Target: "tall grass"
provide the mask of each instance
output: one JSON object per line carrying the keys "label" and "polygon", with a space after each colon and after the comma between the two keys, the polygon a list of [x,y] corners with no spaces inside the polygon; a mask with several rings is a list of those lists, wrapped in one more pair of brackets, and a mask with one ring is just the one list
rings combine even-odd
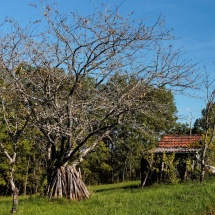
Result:
{"label": "tall grass", "polygon": [[[139,182],[131,182],[108,185],[93,186],[89,188],[92,194],[90,199],[80,202],[74,202],[64,199],[55,199],[50,201],[45,198],[34,196],[32,198],[28,197],[19,197],[19,208],[18,215],[77,215],[154,215],[196,215],[209,214],[215,211],[215,180],[213,181],[209,181],[202,185],[197,182],[192,182],[184,184],[170,185],[154,185],[150,187],[139,189],[138,186]],[[0,197],[0,215],[8,215],[11,207],[11,198]]]}

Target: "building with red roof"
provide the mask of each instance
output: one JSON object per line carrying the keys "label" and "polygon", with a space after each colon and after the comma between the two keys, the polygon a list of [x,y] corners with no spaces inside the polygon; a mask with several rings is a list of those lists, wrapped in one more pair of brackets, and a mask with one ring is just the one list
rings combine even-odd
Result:
{"label": "building with red roof", "polygon": [[190,178],[194,177],[194,173],[197,166],[198,166],[199,152],[201,148],[201,143],[203,136],[201,135],[164,135],[159,142],[158,140],[158,145],[156,148],[149,150],[143,154],[143,157],[141,161],[141,185],[143,186],[147,184],[151,184],[155,182],[162,182],[170,180],[174,172],[177,179],[181,181],[185,180],[186,178]]}
{"label": "building with red roof", "polygon": [[198,152],[201,146],[202,136],[203,135],[180,135],[176,136],[174,135],[165,135],[158,143],[158,147],[152,150],[153,153],[173,153],[171,152],[178,153],[194,153]]}

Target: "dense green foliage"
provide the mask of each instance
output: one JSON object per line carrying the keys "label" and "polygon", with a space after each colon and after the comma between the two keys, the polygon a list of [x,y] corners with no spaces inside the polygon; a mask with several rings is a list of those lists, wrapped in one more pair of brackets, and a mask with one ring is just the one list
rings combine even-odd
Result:
{"label": "dense green foliage", "polygon": [[[202,114],[200,118],[196,119],[196,121],[195,121],[193,130],[196,132],[201,133],[207,129],[211,129],[212,131],[214,124],[214,115],[215,107],[215,103],[211,102],[213,103],[208,103],[205,108],[202,109],[201,114]],[[208,122],[206,122],[206,117],[208,117]]]}
{"label": "dense green foliage", "polygon": [[162,87],[159,89],[152,89],[143,99],[152,104],[152,110],[146,114],[137,111],[130,116],[124,119],[124,121],[135,121],[135,124],[126,122],[119,125],[108,135],[110,136],[103,139],[103,144],[95,149],[85,160],[81,165],[84,170],[84,178],[87,184],[113,183],[123,181],[140,179],[140,162],[142,151],[152,148],[156,146],[157,141],[161,134],[168,133],[170,129],[176,125],[176,109],[173,96],[171,92]]}
{"label": "dense green foliage", "polygon": [[[35,130],[29,130],[25,132],[25,136],[20,139],[17,146],[17,157],[15,169],[14,174],[15,181],[19,190],[21,194],[27,194],[36,193],[40,192],[42,188],[43,178],[43,174],[45,171],[45,153],[42,153],[42,145],[39,141],[41,141],[40,134]],[[0,152],[0,195],[10,195],[11,191],[9,183],[9,164],[8,160],[4,157],[2,152]],[[5,148],[9,149],[9,154],[12,150],[13,145],[7,135],[7,131],[1,130],[1,134],[0,141],[4,141]],[[3,140],[3,133],[5,138]]]}
{"label": "dense green foliage", "polygon": [[[47,200],[47,199],[35,196],[29,197],[20,197],[20,201],[18,215],[29,215],[33,214],[42,215],[62,214],[69,215],[91,215],[99,214],[103,215],[107,214],[126,215],[134,214],[135,215],[155,215],[153,214],[162,215],[170,214],[177,215],[194,215],[211,214],[215,209],[215,205],[214,201],[215,197],[215,181],[209,181],[201,186],[197,186],[196,182],[174,185],[164,185],[149,187],[151,188],[138,189],[139,182],[131,182],[108,185],[93,186],[89,187],[92,193],[93,193],[91,197],[88,201],[74,202],[64,199],[55,199],[51,201]],[[0,215],[7,215],[11,200],[10,198],[0,197]]]}
{"label": "dense green foliage", "polygon": [[204,162],[208,165],[215,166],[215,143],[214,139],[215,119],[215,104],[213,100],[209,102],[208,102],[205,108],[203,108],[201,112],[202,114],[200,118],[196,119],[195,123],[194,124],[194,129],[193,127],[194,132],[204,134],[204,138],[203,142],[201,158],[204,158]]}
{"label": "dense green foliage", "polygon": [[174,134],[179,135],[185,135],[190,134],[190,127],[187,123],[183,123],[179,122],[175,124],[176,125],[171,128],[169,133],[173,134],[174,136]]}

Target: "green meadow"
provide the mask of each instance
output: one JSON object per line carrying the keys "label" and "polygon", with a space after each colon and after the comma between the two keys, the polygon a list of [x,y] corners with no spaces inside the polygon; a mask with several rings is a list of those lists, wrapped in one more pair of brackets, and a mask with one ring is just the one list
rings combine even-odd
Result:
{"label": "green meadow", "polygon": [[[141,189],[138,186],[140,182],[139,181],[114,184],[110,185],[101,185],[88,187],[91,192],[91,197],[87,200],[79,202],[72,202],[66,199],[57,199],[49,200],[43,197],[35,196],[19,196],[19,210],[17,215],[86,215],[161,215],[195,215],[212,214],[215,210],[215,180],[213,181],[208,181],[201,185],[197,182],[192,182],[173,185],[155,185]],[[11,204],[11,197],[0,197],[0,215],[6,215],[10,214]]]}

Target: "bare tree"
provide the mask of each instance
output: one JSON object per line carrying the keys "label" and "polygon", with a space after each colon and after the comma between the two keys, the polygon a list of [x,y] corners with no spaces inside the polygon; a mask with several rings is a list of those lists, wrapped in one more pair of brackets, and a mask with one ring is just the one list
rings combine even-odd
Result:
{"label": "bare tree", "polygon": [[[139,111],[144,115],[153,117],[153,110],[168,111],[168,104],[164,105],[156,104],[152,101],[143,99],[152,89],[166,86],[172,90],[182,91],[193,86],[198,77],[195,67],[188,61],[181,59],[181,50],[176,50],[168,43],[174,39],[169,30],[163,26],[163,21],[161,17],[151,26],[147,26],[147,20],[142,19],[137,21],[132,20],[132,15],[125,17],[120,16],[117,9],[113,10],[97,11],[88,17],[84,17],[77,13],[71,13],[64,16],[51,5],[47,5],[43,8],[44,19],[33,23],[39,26],[33,32],[31,27],[22,28],[15,22],[9,20],[13,30],[0,38],[0,68],[6,76],[13,79],[19,101],[24,105],[31,115],[32,123],[38,127],[47,140],[47,147],[48,165],[47,174],[48,180],[47,193],[48,197],[61,197],[65,196],[71,199],[81,199],[89,197],[89,193],[81,179],[80,171],[76,172],[76,167],[87,154],[107,136],[120,123],[128,123],[146,131],[146,125],[136,123],[134,113]],[[43,29],[44,25],[46,30],[39,30],[40,23]],[[166,120],[162,118],[157,120]]]}

